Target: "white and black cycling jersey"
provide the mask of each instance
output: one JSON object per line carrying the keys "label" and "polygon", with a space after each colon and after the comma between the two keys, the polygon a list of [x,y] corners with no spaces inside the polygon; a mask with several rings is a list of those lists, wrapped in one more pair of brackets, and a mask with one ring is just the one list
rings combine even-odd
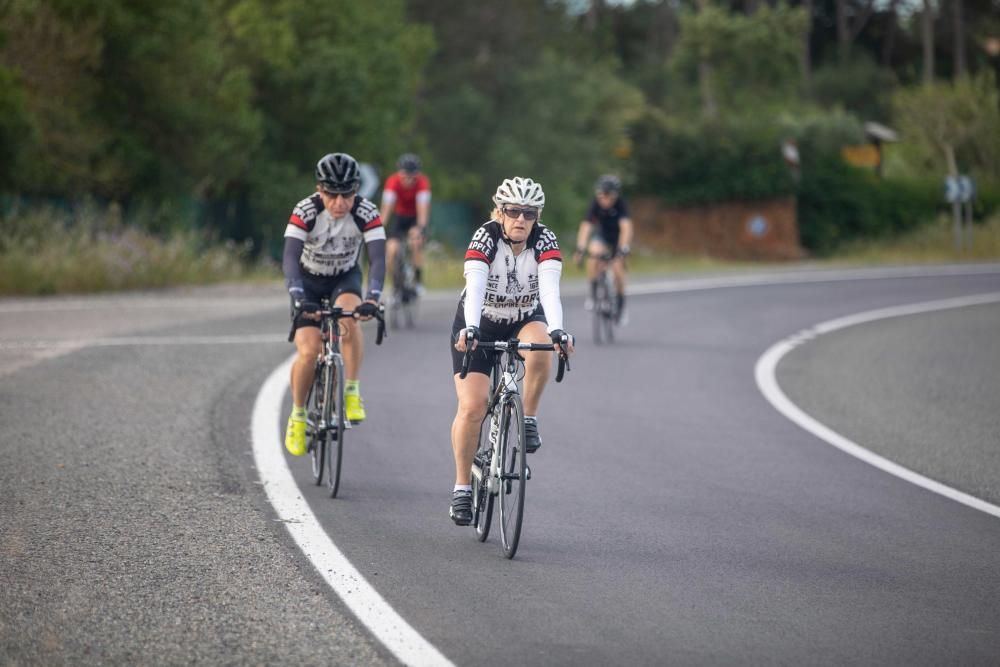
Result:
{"label": "white and black cycling jersey", "polygon": [[300,201],[295,207],[287,225],[284,236],[301,240],[304,244],[300,259],[301,268],[311,274],[319,276],[333,276],[345,273],[358,264],[362,243],[386,238],[376,204],[363,197],[357,195],[349,213],[336,219],[327,211],[319,194],[314,194]]}
{"label": "white and black cycling jersey", "polygon": [[465,273],[467,284],[463,294],[466,326],[479,326],[481,316],[499,324],[515,323],[531,315],[541,302],[549,330],[562,329],[562,312],[559,290],[562,260],[557,238],[551,230],[540,223],[534,225],[521,252],[516,256],[509,243],[503,239],[502,226],[498,221],[491,220],[480,227],[475,233],[465,255]]}

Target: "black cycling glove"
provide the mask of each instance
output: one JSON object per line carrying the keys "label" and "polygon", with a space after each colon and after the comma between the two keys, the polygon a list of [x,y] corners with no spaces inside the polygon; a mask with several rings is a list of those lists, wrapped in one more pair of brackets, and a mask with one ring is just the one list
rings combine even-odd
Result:
{"label": "black cycling glove", "polygon": [[305,293],[303,288],[298,286],[292,286],[294,287],[289,287],[288,292],[292,300],[294,309],[299,309],[305,297]]}
{"label": "black cycling glove", "polygon": [[560,344],[560,345],[568,343],[572,341],[572,336],[563,330],[561,329],[556,329],[549,333],[553,344]]}
{"label": "black cycling glove", "polygon": [[[480,331],[478,327],[474,326],[467,326],[464,331],[465,336],[467,341],[480,341]],[[464,335],[460,332],[459,336]]]}
{"label": "black cycling glove", "polygon": [[375,315],[378,311],[378,307],[376,304],[365,301],[355,308],[355,314],[362,317],[370,317]]}

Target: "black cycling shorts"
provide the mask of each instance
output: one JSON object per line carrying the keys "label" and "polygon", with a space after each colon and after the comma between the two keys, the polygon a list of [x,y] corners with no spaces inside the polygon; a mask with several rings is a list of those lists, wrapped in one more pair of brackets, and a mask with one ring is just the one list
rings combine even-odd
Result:
{"label": "black cycling shorts", "polygon": [[598,231],[590,236],[590,241],[598,241],[606,246],[607,252],[614,256],[618,254],[618,246],[619,234],[607,234],[602,231]]}
{"label": "black cycling shorts", "polygon": [[[485,317],[481,318],[480,329],[480,341],[489,341],[508,340],[516,336],[523,326],[530,322],[538,321],[547,324],[543,309],[539,303],[534,311],[522,319],[512,323],[496,323]],[[450,340],[450,345],[454,374],[461,373],[464,353],[454,349],[454,343],[459,332],[465,328],[464,307],[464,300],[460,300],[453,325]],[[493,355],[481,350],[475,350],[471,357],[469,371],[489,375],[493,366]]]}
{"label": "black cycling shorts", "polygon": [[417,218],[414,216],[401,216],[394,215],[387,238],[392,238],[402,240],[406,239],[410,229],[414,227],[417,223]]}
{"label": "black cycling shorts", "polygon": [[[317,276],[303,272],[303,287],[305,292],[304,301],[319,304],[323,297],[328,297],[332,306],[336,300],[341,294],[350,293],[362,298],[362,274],[360,265],[356,265],[345,273],[334,276]],[[319,327],[321,322],[304,318],[300,315],[293,322],[292,330],[294,331],[301,327]]]}

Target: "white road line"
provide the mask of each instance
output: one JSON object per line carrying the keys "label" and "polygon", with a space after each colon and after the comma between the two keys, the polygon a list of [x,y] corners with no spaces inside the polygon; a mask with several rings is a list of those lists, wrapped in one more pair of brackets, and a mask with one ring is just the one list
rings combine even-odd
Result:
{"label": "white road line", "polygon": [[849,454],[873,466],[916,485],[978,510],[1000,518],[1000,507],[992,504],[926,477],[876,454],[827,427],[800,409],[781,390],[776,379],[776,367],[783,357],[801,344],[821,335],[867,322],[934,311],[1000,302],[1000,293],[988,293],[979,295],[933,301],[867,311],[821,323],[778,342],[768,349],[758,360],[755,367],[756,383],[767,400],[783,415],[819,438]]}
{"label": "white road line", "polygon": [[655,294],[725,288],[751,287],[781,284],[793,284],[916,277],[986,275],[1000,273],[1000,264],[975,264],[971,265],[952,265],[864,268],[826,270],[792,270],[779,272],[683,279],[676,279],[631,285],[628,289],[629,295]]}
{"label": "white road line", "polygon": [[293,355],[267,378],[256,398],[252,419],[252,443],[255,460],[266,493],[279,518],[283,521],[295,542],[321,575],[354,614],[397,659],[406,665],[452,666],[451,662],[402,618],[392,607],[351,564],[326,533],[299,490],[285,459],[280,438],[280,409],[287,386]]}
{"label": "white road line", "polygon": [[107,347],[128,346],[209,345],[287,343],[287,334],[247,334],[245,335],[164,336],[133,336],[47,340],[20,340],[0,341],[0,350],[11,349],[56,349],[65,348],[71,351],[88,347]]}

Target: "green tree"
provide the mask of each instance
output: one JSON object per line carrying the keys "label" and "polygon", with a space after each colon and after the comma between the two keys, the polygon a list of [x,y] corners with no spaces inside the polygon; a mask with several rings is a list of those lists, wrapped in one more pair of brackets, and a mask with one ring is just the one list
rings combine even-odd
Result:
{"label": "green tree", "polygon": [[751,15],[733,14],[716,5],[707,3],[700,11],[681,13],[681,38],[673,52],[670,64],[676,71],[686,74],[689,81],[694,81],[699,70],[704,72],[706,64],[712,73],[709,83],[703,80],[700,95],[703,105],[710,100],[718,101],[720,111],[741,112],[751,103],[759,109],[759,105],[785,101],[796,96],[800,82],[801,38],[806,29],[807,18],[801,9],[793,9],[781,2],[773,8],[764,5]]}
{"label": "green tree", "polygon": [[377,164],[392,164],[404,143],[402,138],[411,136],[415,114],[413,103],[425,65],[434,45],[432,32],[423,25],[406,23],[403,2],[388,0],[374,4],[335,0],[318,11],[314,4],[299,0],[274,3],[267,0],[237,0],[224,3],[228,34],[238,52],[248,54],[254,100],[265,120],[263,141],[246,155],[253,165],[237,188],[248,195],[256,233],[273,240],[280,237],[281,227],[274,223],[285,220],[292,204],[312,188],[314,167],[318,159],[328,152],[347,151],[360,160]]}
{"label": "green tree", "polygon": [[958,175],[960,159],[967,166],[980,170],[993,180],[1000,179],[1000,167],[997,156],[1000,152],[1000,95],[990,75],[984,72],[974,77],[965,77],[952,82],[940,82],[898,90],[893,99],[895,118],[903,140],[925,147],[927,153],[934,156],[936,165],[951,175]]}

